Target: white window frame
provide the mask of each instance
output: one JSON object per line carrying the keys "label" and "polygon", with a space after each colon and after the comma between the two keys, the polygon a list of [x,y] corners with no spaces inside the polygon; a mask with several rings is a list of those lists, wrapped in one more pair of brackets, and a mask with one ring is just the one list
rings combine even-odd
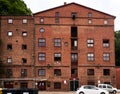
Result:
{"label": "white window frame", "polygon": [[27,22],[27,19],[23,19],[22,22],[24,24],[28,23]]}
{"label": "white window frame", "polygon": [[8,36],[12,36],[12,34],[13,36],[12,31],[8,31]]}
{"label": "white window frame", "polygon": [[13,23],[13,19],[11,18],[9,18],[8,21],[9,24],[12,24]]}

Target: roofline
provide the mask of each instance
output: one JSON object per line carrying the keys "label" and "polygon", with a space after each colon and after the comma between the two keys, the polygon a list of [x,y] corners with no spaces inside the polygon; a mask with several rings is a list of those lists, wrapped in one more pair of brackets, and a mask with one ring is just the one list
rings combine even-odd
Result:
{"label": "roofline", "polygon": [[117,17],[112,15],[101,11],[88,7],[85,6],[74,2],[71,3],[67,4],[56,7],[45,10],[38,12],[32,14],[34,15],[38,15],[36,14],[42,13],[55,9],[68,6],[74,4],[78,6],[80,6],[84,7],[88,9],[90,9],[94,11],[99,12],[112,17],[115,18]]}

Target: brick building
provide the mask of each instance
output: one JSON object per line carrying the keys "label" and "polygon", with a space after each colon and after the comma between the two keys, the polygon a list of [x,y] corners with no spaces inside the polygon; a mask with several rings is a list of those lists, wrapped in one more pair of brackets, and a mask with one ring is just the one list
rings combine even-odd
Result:
{"label": "brick building", "polygon": [[1,85],[5,87],[6,88],[15,88],[26,87],[28,84],[28,87],[31,87],[32,85],[34,74],[33,76],[34,64],[34,56],[33,58],[34,52],[34,21],[32,17],[30,16],[1,16],[1,30],[0,28],[1,34],[1,42],[2,40],[1,49],[1,62],[3,62],[3,65],[0,67],[4,68],[4,74],[0,80],[1,81]]}
{"label": "brick building", "polygon": [[[5,86],[18,87],[38,88],[41,90],[68,90],[72,91],[77,89],[80,85],[87,84],[92,84],[96,85],[99,83],[109,83],[115,86],[116,85],[115,80],[116,82],[115,71],[114,36],[114,21],[115,17],[109,14],[84,6],[75,3],[66,4],[61,6],[50,9],[36,13],[32,16],[1,16],[1,38],[3,42],[2,53],[3,62],[5,63],[6,72],[10,77],[5,76],[1,79],[2,83]],[[10,18],[10,24],[8,22]]]}

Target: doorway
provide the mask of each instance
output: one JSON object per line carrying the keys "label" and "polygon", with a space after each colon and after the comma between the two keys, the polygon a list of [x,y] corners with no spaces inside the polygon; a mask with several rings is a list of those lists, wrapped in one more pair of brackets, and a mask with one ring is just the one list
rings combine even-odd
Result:
{"label": "doorway", "polygon": [[71,80],[70,83],[70,91],[76,91],[79,86],[79,81],[77,80]]}
{"label": "doorway", "polygon": [[46,90],[46,81],[39,81],[38,84],[38,89],[41,90]]}

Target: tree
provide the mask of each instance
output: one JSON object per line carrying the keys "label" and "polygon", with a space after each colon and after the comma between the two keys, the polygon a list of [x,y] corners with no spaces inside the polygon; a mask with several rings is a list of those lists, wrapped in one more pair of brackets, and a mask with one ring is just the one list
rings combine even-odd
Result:
{"label": "tree", "polygon": [[30,9],[28,8],[27,7],[23,0],[0,0],[0,15],[30,15],[32,13]]}
{"label": "tree", "polygon": [[116,66],[120,66],[120,30],[118,31],[116,31],[115,34],[115,54]]}

